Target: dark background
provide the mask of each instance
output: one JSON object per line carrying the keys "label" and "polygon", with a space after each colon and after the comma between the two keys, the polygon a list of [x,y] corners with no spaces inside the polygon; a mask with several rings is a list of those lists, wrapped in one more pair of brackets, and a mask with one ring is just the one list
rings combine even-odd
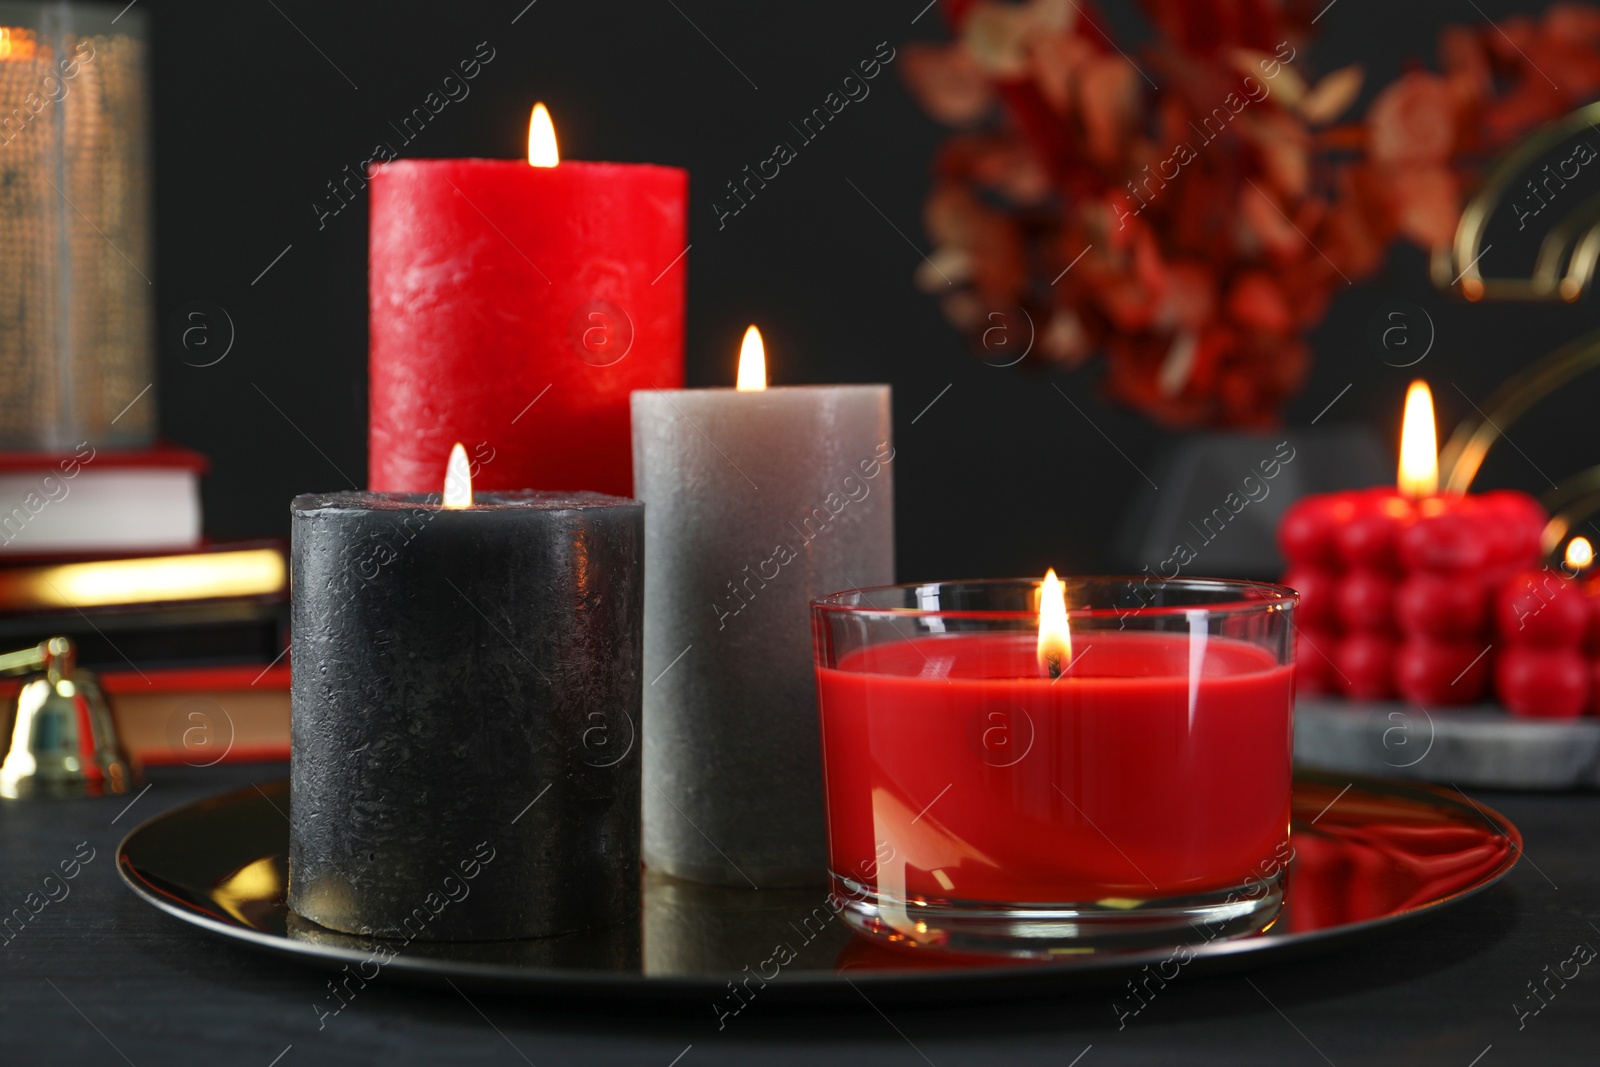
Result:
{"label": "dark background", "polygon": [[[752,5],[723,0],[527,0],[489,3],[141,0],[153,27],[161,428],[171,439],[209,454],[214,467],[204,486],[207,532],[217,539],[286,534],[289,497],[366,480],[366,198],[319,226],[313,206],[346,165],[355,166],[482,41],[497,51],[463,102],[449,104],[405,151],[420,156],[521,156],[530,104],[548,102],[567,158],[664,162],[691,171],[688,383],[729,385],[740,332],[753,320],[766,333],[774,383],[889,382],[895,387],[900,577],[904,580],[1102,568],[1117,563],[1113,532],[1161,447],[1176,439],[1100,398],[1097,365],[1069,374],[1032,365],[997,370],[976,359],[911,277],[928,244],[920,222],[933,151],[946,132],[925,116],[903,87],[899,58],[721,232],[711,199],[747,163],[755,163],[880,43],[946,35],[937,8],[912,21],[927,0]],[[1404,247],[1379,278],[1341,291],[1314,339],[1316,368],[1287,421],[1305,425],[1353,382],[1321,424],[1356,421],[1393,436],[1406,383],[1417,372],[1432,379],[1446,430],[1513,370],[1596,323],[1593,299],[1575,308],[1466,306],[1431,289],[1421,252]],[[1543,4],[1338,0],[1317,23],[1321,34],[1305,58],[1318,74],[1357,61],[1369,72],[1361,106],[1414,60],[1433,66],[1439,26],[1544,9]],[[1580,383],[1516,428],[1479,483],[1539,490],[1600,458],[1592,430],[1593,389]],[[1438,324],[1433,353],[1410,371],[1386,366],[1367,333],[1385,303],[1414,301]],[[186,311],[200,302],[223,307],[237,326],[236,346],[220,364],[200,369],[178,343]],[[1146,32],[1128,5],[1105,4],[1107,28],[1131,44]],[[914,426],[911,421],[950,383],[954,386]]]}

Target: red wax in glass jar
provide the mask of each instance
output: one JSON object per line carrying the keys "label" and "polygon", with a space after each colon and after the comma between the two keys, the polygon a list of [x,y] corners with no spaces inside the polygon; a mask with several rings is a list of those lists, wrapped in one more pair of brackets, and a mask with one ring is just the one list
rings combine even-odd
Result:
{"label": "red wax in glass jar", "polygon": [[632,495],[629,393],[639,389],[678,388],[683,382],[687,174],[660,166],[567,161],[548,168],[507,160],[404,160],[376,166],[371,178],[369,488],[379,491],[438,492],[441,467],[453,444],[461,441],[478,462],[472,481],[477,489],[593,490],[624,496]]}
{"label": "red wax in glass jar", "polygon": [[1067,673],[1055,680],[1040,676],[1034,636],[1010,633],[947,634],[889,641],[848,652],[834,668],[818,667],[831,866],[837,875],[875,883],[877,891],[902,899],[922,897],[999,902],[1060,902],[1176,895],[1236,886],[1261,871],[1287,839],[1291,778],[1293,668],[1258,645],[1221,637],[1194,639],[1188,633],[1090,631]]}

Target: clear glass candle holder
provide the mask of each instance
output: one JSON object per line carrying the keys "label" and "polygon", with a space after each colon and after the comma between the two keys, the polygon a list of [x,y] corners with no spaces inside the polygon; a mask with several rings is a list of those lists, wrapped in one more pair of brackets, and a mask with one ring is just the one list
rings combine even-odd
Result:
{"label": "clear glass candle holder", "polygon": [[838,593],[812,602],[832,886],[841,914],[861,933],[908,946],[1036,956],[1245,934],[1266,928],[1280,910],[1289,858],[1295,592],[1283,587],[1231,580],[1064,579],[1067,633],[1041,636],[1040,581],[1008,580],[889,586]]}

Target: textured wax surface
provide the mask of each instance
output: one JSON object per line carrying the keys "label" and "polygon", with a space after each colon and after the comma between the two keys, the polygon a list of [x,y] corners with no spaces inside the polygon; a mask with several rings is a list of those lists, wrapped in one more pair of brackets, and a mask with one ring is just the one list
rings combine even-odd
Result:
{"label": "textured wax surface", "polygon": [[460,440],[482,463],[473,480],[484,489],[589,489],[624,495],[631,492],[628,397],[631,390],[682,385],[687,175],[681,170],[656,166],[569,162],[545,169],[505,160],[404,160],[376,167],[371,180],[369,487],[381,491],[436,491],[450,446]]}
{"label": "textured wax surface", "polygon": [[809,609],[812,596],[893,581],[893,473],[889,387],[885,386],[782,387],[758,392],[707,390],[639,392],[633,398],[636,493],[650,508],[647,540],[644,845],[646,863],[680,878],[765,888],[824,879],[826,844]]}
{"label": "textured wax surface", "polygon": [[638,919],[643,507],[635,501],[592,495],[504,494],[505,506],[452,510],[353,493],[297,497],[292,507],[292,793],[289,904],[299,914],[338,931],[426,939],[484,939],[541,936]]}

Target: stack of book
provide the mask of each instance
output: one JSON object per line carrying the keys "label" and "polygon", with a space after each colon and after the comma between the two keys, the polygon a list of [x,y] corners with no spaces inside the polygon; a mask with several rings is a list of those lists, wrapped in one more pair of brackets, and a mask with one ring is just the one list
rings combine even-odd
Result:
{"label": "stack of book", "polygon": [[99,672],[128,748],[145,763],[207,763],[222,759],[286,758],[288,745],[287,568],[282,542],[212,543],[202,539],[199,480],[207,467],[204,456],[174,447],[115,452],[85,445],[68,454],[0,453],[0,652],[23,648],[54,635],[66,635],[77,643],[80,663]]}

